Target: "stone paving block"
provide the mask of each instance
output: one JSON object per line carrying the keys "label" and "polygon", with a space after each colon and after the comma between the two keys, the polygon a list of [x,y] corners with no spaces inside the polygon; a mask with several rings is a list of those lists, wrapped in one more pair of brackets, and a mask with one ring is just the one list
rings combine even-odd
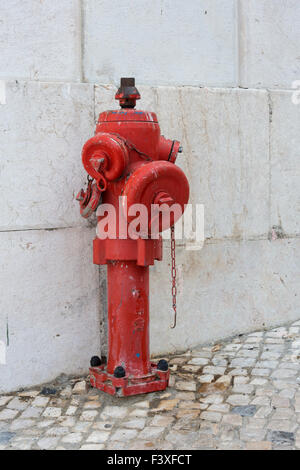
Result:
{"label": "stone paving block", "polygon": [[241,440],[246,441],[260,441],[264,440],[266,434],[266,430],[264,429],[259,429],[248,426],[246,426],[240,430],[240,436]]}
{"label": "stone paving block", "polygon": [[300,4],[291,0],[284,2],[269,0],[242,0],[239,4],[240,30],[240,69],[241,85],[245,87],[286,88],[291,88],[293,80],[299,79],[300,73],[300,66],[298,56],[298,46],[300,39]]}
{"label": "stone paving block", "polygon": [[23,437],[21,438],[17,438],[10,442],[10,445],[16,450],[30,450],[34,444],[36,440],[32,438],[27,438]]}
{"label": "stone paving block", "polygon": [[251,404],[255,405],[268,406],[270,405],[270,398],[265,396],[259,396],[255,398],[251,401]]}
{"label": "stone paving block", "polygon": [[42,450],[50,450],[55,448],[58,442],[58,438],[50,437],[46,437],[41,439],[37,442],[38,447]]}
{"label": "stone paving block", "polygon": [[195,365],[206,365],[209,361],[209,359],[207,358],[197,357],[195,357],[191,359],[188,363],[188,364]]}
{"label": "stone paving block", "polygon": [[186,418],[191,420],[197,418],[200,414],[200,409],[180,409],[176,411],[176,416],[178,419],[182,418]]}
{"label": "stone paving block", "polygon": [[259,361],[256,363],[256,367],[259,368],[268,368],[275,369],[278,365],[278,361],[267,361],[263,360],[265,361]]}
{"label": "stone paving block", "polygon": [[214,375],[210,374],[203,374],[205,375],[200,375],[198,378],[200,383],[211,383],[214,379]]}
{"label": "stone paving block", "polygon": [[273,432],[269,432],[268,435],[269,440],[275,444],[285,444],[289,445],[290,444],[294,444],[295,438],[294,433],[290,432],[278,431],[271,431]]}
{"label": "stone paving block", "polygon": [[242,426],[242,417],[239,415],[234,415],[228,414],[223,416],[222,423],[226,424],[224,425],[238,426]]}
{"label": "stone paving block", "polygon": [[0,421],[9,420],[10,420],[16,417],[16,415],[20,412],[17,410],[3,409],[5,410],[0,411]]}
{"label": "stone paving block", "polygon": [[177,447],[177,446],[181,448],[187,444],[187,445],[191,445],[191,443],[198,439],[200,435],[196,432],[192,432],[176,431],[171,430],[166,436],[165,439]]}
{"label": "stone paving block", "polygon": [[32,419],[15,419],[12,423],[10,427],[10,430],[13,431],[17,431],[32,427],[35,425],[35,421]]}
{"label": "stone paving block", "polygon": [[[135,76],[138,82],[146,84],[233,86],[237,83],[236,53],[237,47],[235,3],[231,0],[210,0],[209,5],[204,1],[186,0],[184,10],[180,0],[174,0],[163,4],[158,0],[152,0],[151,5],[145,0],[133,0],[129,5],[113,0],[108,3],[94,0],[84,0],[84,70],[86,79],[94,82],[117,83],[126,70],[135,70]],[[114,19],[120,15],[126,18],[126,22],[116,23]],[[136,65],[143,56],[143,66],[138,71]],[[165,60],[172,55],[176,56],[176,61]],[[105,47],[99,48],[99,44],[110,44],[109,48]],[[180,12],[180,21],[178,21],[178,12]],[[125,55],[124,50],[131,52]],[[135,31],[134,37],[131,30]],[[118,44],[122,44],[121,50]]]}
{"label": "stone paving block", "polygon": [[151,410],[152,412],[157,411],[162,411],[164,410],[169,411],[176,407],[179,401],[178,399],[171,399],[169,400],[165,400],[161,401],[156,409],[153,409]]}
{"label": "stone paving block", "polygon": [[173,422],[174,420],[175,419],[171,416],[167,416],[161,415],[163,416],[155,416],[151,422],[151,426],[167,426]]}
{"label": "stone paving block", "polygon": [[176,383],[176,387],[178,390],[189,391],[196,391],[196,383],[192,382],[183,381],[179,381],[177,382]]}
{"label": "stone paving block", "polygon": [[234,379],[234,386],[239,385],[243,385],[248,383],[249,381],[249,377],[239,376],[235,376]]}
{"label": "stone paving block", "polygon": [[8,444],[15,435],[15,433],[6,431],[5,432],[1,432],[0,430],[0,445],[3,445]]}
{"label": "stone paving block", "polygon": [[213,411],[218,412],[225,413],[229,412],[230,406],[226,404],[220,403],[222,404],[213,404],[208,407],[208,411]]}
{"label": "stone paving block", "polygon": [[48,429],[45,434],[46,434],[46,436],[56,437],[60,437],[68,435],[70,432],[69,428],[68,427],[58,426],[53,426]]}
{"label": "stone paving block", "polygon": [[57,418],[61,416],[61,409],[53,407],[47,407],[43,413],[43,416],[46,417],[53,418]]}
{"label": "stone paving block", "polygon": [[86,381],[80,381],[76,383],[73,388],[73,393],[78,394],[85,394],[87,390],[87,385]]}
{"label": "stone paving block", "polygon": [[11,396],[0,396],[0,407],[4,406],[5,405],[11,400],[12,400],[13,397]]}
{"label": "stone paving block", "polygon": [[54,420],[46,419],[44,420],[43,420],[39,422],[37,422],[36,427],[37,425],[37,429],[42,429],[47,428],[54,424],[55,422]]}
{"label": "stone paving block", "polygon": [[113,419],[117,418],[120,419],[124,418],[127,413],[127,408],[124,406],[106,406],[101,414],[101,419],[111,418]]}
{"label": "stone paving block", "polygon": [[210,411],[203,411],[201,414],[200,418],[206,420],[217,423],[221,421],[223,416],[221,413]]}
{"label": "stone paving block", "polygon": [[218,447],[219,449],[224,450],[242,450],[244,446],[244,444],[240,441],[227,441],[223,442],[221,441]]}
{"label": "stone paving block", "polygon": [[131,417],[136,417],[134,418],[141,417],[146,417],[148,415],[148,411],[145,409],[136,409],[132,411],[129,415]]}
{"label": "stone paving block", "polygon": [[251,417],[248,419],[248,423],[249,427],[254,428],[260,429],[265,428],[267,421],[266,419],[260,418]]}
{"label": "stone paving block", "polygon": [[250,394],[253,392],[254,388],[254,386],[249,384],[235,384],[233,388],[232,387],[232,392],[235,393]]}
{"label": "stone paving block", "polygon": [[263,385],[267,383],[268,383],[267,379],[261,378],[255,378],[251,380],[250,384],[253,385],[258,386]]}
{"label": "stone paving block", "polygon": [[226,401],[230,404],[234,406],[234,405],[238,406],[242,405],[240,406],[248,405],[250,400],[249,396],[247,395],[237,394],[233,394],[228,397]]}
{"label": "stone paving block", "polygon": [[248,371],[246,369],[242,369],[238,368],[239,369],[234,369],[229,372],[228,375],[235,377],[236,376],[246,376],[248,375]]}
{"label": "stone paving block", "polygon": [[133,439],[137,436],[138,432],[137,430],[131,429],[121,429],[123,428],[119,429],[112,434],[110,438],[113,441],[124,441],[128,440]]}
{"label": "stone paving block", "polygon": [[141,439],[150,439],[150,440],[159,438],[163,433],[165,431],[165,427],[161,426],[147,426],[139,433],[138,437]]}
{"label": "stone paving block", "polygon": [[288,408],[291,406],[290,401],[289,399],[284,397],[278,396],[274,396],[272,400],[272,401],[271,405],[276,408]]}
{"label": "stone paving block", "polygon": [[93,431],[87,439],[88,442],[99,443],[106,442],[108,438],[110,433],[105,431]]}
{"label": "stone paving block", "polygon": [[80,12],[78,0],[65,0],[63,9],[59,3],[48,0],[41,1],[37,0],[26,1],[18,0],[13,0],[9,2],[1,2],[0,9],[0,16],[4,19],[0,26],[0,36],[2,68],[0,74],[1,78],[15,77],[20,78],[29,78],[33,80],[50,81],[61,80],[76,81],[80,79]]}
{"label": "stone paving block", "polygon": [[6,406],[8,409],[19,410],[25,410],[27,407],[28,406],[28,402],[19,398],[16,397],[10,401]]}
{"label": "stone paving block", "polygon": [[276,408],[276,410],[272,416],[272,419],[276,420],[283,419],[283,420],[290,419],[294,416],[294,413],[292,409],[286,408]]}
{"label": "stone paving block", "polygon": [[246,445],[246,450],[272,450],[272,443],[269,441],[254,441],[252,442],[247,442]]}
{"label": "stone paving block", "polygon": [[104,448],[104,444],[86,444],[82,446],[81,445],[80,450],[90,451],[103,450]]}
{"label": "stone paving block", "polygon": [[[0,180],[4,195],[3,206],[0,216],[0,230],[14,230],[67,227],[74,226],[88,226],[88,222],[80,216],[76,195],[86,180],[86,173],[81,164],[81,152],[83,144],[94,133],[93,96],[93,87],[87,84],[9,81],[6,85],[6,105],[1,105],[0,124],[0,132],[6,137],[0,140],[1,170]],[[14,192],[10,189],[15,180],[23,183],[14,185]]]}
{"label": "stone paving block", "polygon": [[273,397],[276,393],[276,391],[272,388],[268,389],[268,388],[261,387],[256,389],[255,394],[258,398],[258,396],[262,396]]}
{"label": "stone paving block", "polygon": [[219,375],[223,375],[226,369],[225,367],[209,366],[205,366],[203,369],[203,373],[208,374]]}
{"label": "stone paving block", "polygon": [[260,368],[253,368],[251,372],[251,375],[256,376],[263,376],[261,377],[269,376],[271,372],[271,370],[270,369]]}
{"label": "stone paving block", "polygon": [[73,406],[72,406],[68,407],[68,408],[66,412],[66,416],[67,415],[71,416],[75,414],[77,410],[77,407]]}
{"label": "stone paving block", "polygon": [[296,375],[296,371],[292,369],[276,369],[271,375],[272,378],[279,379],[283,379],[293,377]]}
{"label": "stone paving block", "polygon": [[73,417],[66,417],[62,416],[57,420],[61,426],[72,427],[75,425],[77,418]]}
{"label": "stone paving block", "polygon": [[205,397],[201,398],[200,397],[200,401],[204,403],[213,404],[219,404],[223,402],[224,398],[221,394],[211,394]]}
{"label": "stone paving block", "polygon": [[85,421],[94,421],[94,420],[98,415],[99,414],[98,411],[94,410],[86,410],[88,411],[83,411],[80,417],[80,420]]}
{"label": "stone paving block", "polygon": [[293,433],[297,428],[297,424],[292,422],[289,420],[275,420],[271,419],[268,423],[267,425],[267,429],[270,430],[281,433]]}
{"label": "stone paving block", "polygon": [[295,392],[295,390],[291,389],[284,389],[279,392],[279,396],[285,398],[290,399],[294,398]]}
{"label": "stone paving block", "polygon": [[247,405],[245,406],[235,406],[232,408],[231,413],[240,415],[241,416],[254,416],[255,413],[257,409],[258,408],[254,405]]}
{"label": "stone paving block", "polygon": [[132,419],[128,421],[124,422],[123,423],[122,425],[126,428],[143,429],[145,425],[146,420],[143,418],[135,418],[137,419]]}
{"label": "stone paving block", "polygon": [[37,407],[32,407],[29,405],[27,409],[26,409],[22,412],[21,417],[22,419],[27,418],[36,418],[40,417],[41,413],[42,413],[42,409]]}

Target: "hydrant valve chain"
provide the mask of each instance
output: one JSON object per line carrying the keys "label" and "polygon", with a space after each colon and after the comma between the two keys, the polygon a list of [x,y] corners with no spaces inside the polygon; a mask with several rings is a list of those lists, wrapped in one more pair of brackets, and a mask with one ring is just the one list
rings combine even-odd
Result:
{"label": "hydrant valve chain", "polygon": [[173,224],[170,229],[171,231],[171,265],[172,287],[172,296],[173,304],[172,304],[174,312],[174,321],[172,326],[171,327],[172,329],[176,327],[177,317],[177,311],[176,298],[177,294],[176,277],[176,268],[175,247],[176,249],[175,240],[175,228]]}
{"label": "hydrant valve chain", "polygon": [[[123,138],[125,144],[130,150],[134,150],[136,152],[144,159],[149,161],[153,161],[153,159],[145,153],[141,151],[133,144],[127,139],[125,139]],[[121,136],[120,135],[116,133],[112,133],[112,134],[117,136],[117,137],[121,138]]]}

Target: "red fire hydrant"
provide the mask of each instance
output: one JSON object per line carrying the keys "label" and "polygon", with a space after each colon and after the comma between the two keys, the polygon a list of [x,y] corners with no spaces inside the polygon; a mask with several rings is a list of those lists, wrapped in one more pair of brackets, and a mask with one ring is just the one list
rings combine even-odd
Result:
{"label": "red fire hydrant", "polygon": [[[187,179],[181,169],[174,164],[177,154],[181,150],[179,142],[166,139],[160,134],[160,128],[155,113],[133,109],[140,96],[133,78],[122,78],[120,87],[115,97],[120,103],[121,109],[101,113],[96,127],[95,135],[84,144],[82,155],[82,162],[88,174],[87,191],[81,190],[78,195],[81,215],[87,217],[102,204],[113,206],[116,216],[106,238],[102,233],[94,239],[93,250],[94,264],[107,265],[108,292],[108,356],[106,364],[97,356],[92,356],[90,372],[91,385],[112,395],[124,396],[163,390],[167,387],[169,378],[168,362],[162,359],[156,364],[150,361],[149,344],[149,266],[162,259],[162,240],[160,235],[152,237],[150,233],[153,220],[151,213],[151,205],[174,204],[181,207],[182,213],[189,197],[189,187]],[[128,228],[133,218],[130,209],[135,204],[142,204],[148,211],[147,225],[148,233],[144,232],[137,237],[130,236]],[[173,212],[168,222],[159,218],[158,232],[172,227],[181,214]],[[104,213],[98,216],[98,222],[103,221]]]}

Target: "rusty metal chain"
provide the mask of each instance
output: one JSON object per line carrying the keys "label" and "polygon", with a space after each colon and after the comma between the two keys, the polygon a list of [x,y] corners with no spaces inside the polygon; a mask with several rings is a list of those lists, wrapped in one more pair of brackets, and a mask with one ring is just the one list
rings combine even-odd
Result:
{"label": "rusty metal chain", "polygon": [[[96,185],[99,191],[102,192],[106,190],[107,186],[107,181],[105,177],[104,176],[102,168],[104,160],[103,158],[102,158],[99,163],[98,171],[99,175],[99,179],[97,180],[96,181]],[[88,174],[87,175],[87,185],[88,189],[92,187],[91,186],[94,180],[95,179]]]}
{"label": "rusty metal chain", "polygon": [[126,139],[120,135],[116,133],[110,133],[114,135],[115,135],[124,141],[125,145],[131,150],[133,150],[137,152],[141,157],[148,161],[152,161],[154,160],[145,153],[141,151],[133,144],[127,139]]}
{"label": "rusty metal chain", "polygon": [[172,326],[171,327],[172,329],[176,327],[177,317],[177,311],[176,298],[177,294],[176,277],[176,267],[175,246],[175,228],[173,224],[171,227],[171,261],[172,261],[171,265],[172,287],[172,298],[173,304],[172,304],[174,312],[174,321]]}

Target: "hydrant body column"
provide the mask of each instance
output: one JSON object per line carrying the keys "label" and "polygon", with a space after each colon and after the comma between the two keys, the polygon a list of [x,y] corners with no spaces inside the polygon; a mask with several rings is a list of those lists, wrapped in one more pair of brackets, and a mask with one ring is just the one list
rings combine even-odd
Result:
{"label": "hydrant body column", "polygon": [[[180,143],[162,137],[155,113],[133,109],[140,96],[134,85],[134,79],[121,79],[121,86],[116,95],[122,109],[100,113],[95,135],[84,144],[82,155],[82,162],[88,174],[88,186],[86,191],[82,190],[78,194],[81,216],[87,217],[99,208],[97,212],[98,218],[97,235],[93,243],[93,253],[94,263],[100,265],[107,264],[108,290],[108,357],[107,364],[102,362],[99,357],[93,356],[91,360],[90,376],[92,386],[113,395],[124,396],[161,390],[167,388],[169,377],[168,363],[161,359],[157,364],[150,361],[149,347],[149,266],[162,259],[162,240],[159,232],[170,228],[181,216],[189,197],[189,186],[183,171],[174,164],[177,154],[180,150]],[[141,230],[132,232],[133,213],[137,203],[144,215],[143,222],[137,224]],[[173,208],[167,219],[151,210],[153,206]],[[106,215],[111,207],[116,218],[106,223]]]}
{"label": "hydrant body column", "polygon": [[108,310],[109,354],[107,366],[107,372],[113,375],[117,366],[126,367],[126,373],[133,376],[140,377],[149,374],[151,369],[149,357],[149,267],[137,266],[135,261],[118,261],[115,263],[110,263],[107,268],[108,284]]}

